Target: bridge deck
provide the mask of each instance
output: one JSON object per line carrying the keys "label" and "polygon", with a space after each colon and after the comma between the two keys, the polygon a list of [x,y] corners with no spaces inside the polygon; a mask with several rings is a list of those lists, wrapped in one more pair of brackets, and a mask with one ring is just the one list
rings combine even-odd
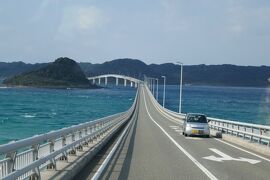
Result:
{"label": "bridge deck", "polygon": [[[103,175],[101,179],[246,179],[270,179],[270,173],[269,169],[270,165],[270,160],[262,156],[246,150],[237,146],[232,146],[221,140],[212,138],[183,137],[180,126],[175,120],[164,115],[164,113],[156,108],[154,103],[151,99],[149,92],[142,86],[139,95],[139,106],[138,115],[135,119],[134,123],[125,139],[116,153],[113,159]],[[93,168],[93,164],[85,167],[81,173],[75,179],[90,179],[102,160],[107,155],[111,148],[100,154],[99,162]],[[207,159],[202,157],[212,156]]]}

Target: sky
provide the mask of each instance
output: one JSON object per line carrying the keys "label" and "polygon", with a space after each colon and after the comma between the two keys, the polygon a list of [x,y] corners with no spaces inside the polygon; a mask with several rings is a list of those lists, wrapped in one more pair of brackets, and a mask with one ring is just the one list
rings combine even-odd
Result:
{"label": "sky", "polygon": [[185,64],[216,64],[259,65],[270,65],[270,0],[134,0],[112,0],[108,1],[96,0],[9,0],[0,2],[0,62],[23,61],[29,63],[50,62],[59,57],[69,57],[79,62],[101,63],[119,58],[130,58],[139,59],[148,64],[152,63],[156,64],[181,61]]}

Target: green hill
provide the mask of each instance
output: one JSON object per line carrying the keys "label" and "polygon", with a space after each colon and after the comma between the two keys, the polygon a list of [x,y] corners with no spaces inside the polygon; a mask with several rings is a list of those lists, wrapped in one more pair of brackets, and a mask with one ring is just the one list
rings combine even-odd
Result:
{"label": "green hill", "polygon": [[[243,86],[262,87],[266,87],[270,85],[268,79],[270,76],[270,66],[240,66],[227,64],[219,65],[184,65],[183,77],[183,81],[185,84],[202,85],[225,86]],[[112,61],[106,62],[102,64],[80,63],[81,67],[87,76],[93,76],[106,73],[113,73],[127,75],[138,78],[142,79],[144,75],[148,76],[162,79],[161,76],[167,76],[166,82],[169,84],[179,84],[180,66],[172,63],[156,64],[152,64],[148,65],[138,60],[134,59],[118,59]]]}
{"label": "green hill", "polygon": [[[221,65],[184,65],[183,81],[185,84],[202,85],[227,86],[245,86],[262,87],[266,87],[270,85],[268,80],[267,80],[270,76],[270,66],[241,66],[225,64]],[[167,84],[179,84],[179,80],[180,66],[172,63],[158,64],[152,64],[148,65],[143,62],[139,60],[125,58],[127,59],[118,59],[106,62],[101,64],[83,63],[79,63],[82,70],[86,76],[93,76],[97,75],[110,73],[126,75],[138,78],[142,80],[145,74],[150,77],[161,78],[164,74],[167,78]],[[6,63],[0,63],[0,79],[6,78],[21,73],[26,73],[46,66],[49,64],[26,64],[22,62]]]}
{"label": "green hill", "polygon": [[93,88],[96,86],[91,85],[89,81],[87,80],[85,75],[78,64],[75,61],[68,58],[58,58],[58,59],[44,67],[40,68],[40,69],[24,73],[7,79],[3,81],[3,84],[10,86],[20,86],[43,87],[47,87],[64,88],[68,87],[73,88]]}

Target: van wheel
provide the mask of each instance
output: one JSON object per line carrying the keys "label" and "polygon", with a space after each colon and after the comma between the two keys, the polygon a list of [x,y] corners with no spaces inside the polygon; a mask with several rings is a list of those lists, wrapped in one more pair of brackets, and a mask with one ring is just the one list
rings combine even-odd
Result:
{"label": "van wheel", "polygon": [[185,132],[185,137],[187,137],[188,136]]}

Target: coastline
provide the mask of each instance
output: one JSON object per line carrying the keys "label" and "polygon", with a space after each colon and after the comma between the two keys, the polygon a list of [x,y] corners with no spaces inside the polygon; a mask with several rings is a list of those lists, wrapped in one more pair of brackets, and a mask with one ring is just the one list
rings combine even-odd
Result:
{"label": "coastline", "polygon": [[15,85],[11,85],[1,84],[0,82],[0,88],[20,88],[25,89],[29,88],[29,89],[33,88],[48,89],[100,89],[105,88],[100,86],[94,85],[90,86],[92,87],[80,86],[31,86]]}

